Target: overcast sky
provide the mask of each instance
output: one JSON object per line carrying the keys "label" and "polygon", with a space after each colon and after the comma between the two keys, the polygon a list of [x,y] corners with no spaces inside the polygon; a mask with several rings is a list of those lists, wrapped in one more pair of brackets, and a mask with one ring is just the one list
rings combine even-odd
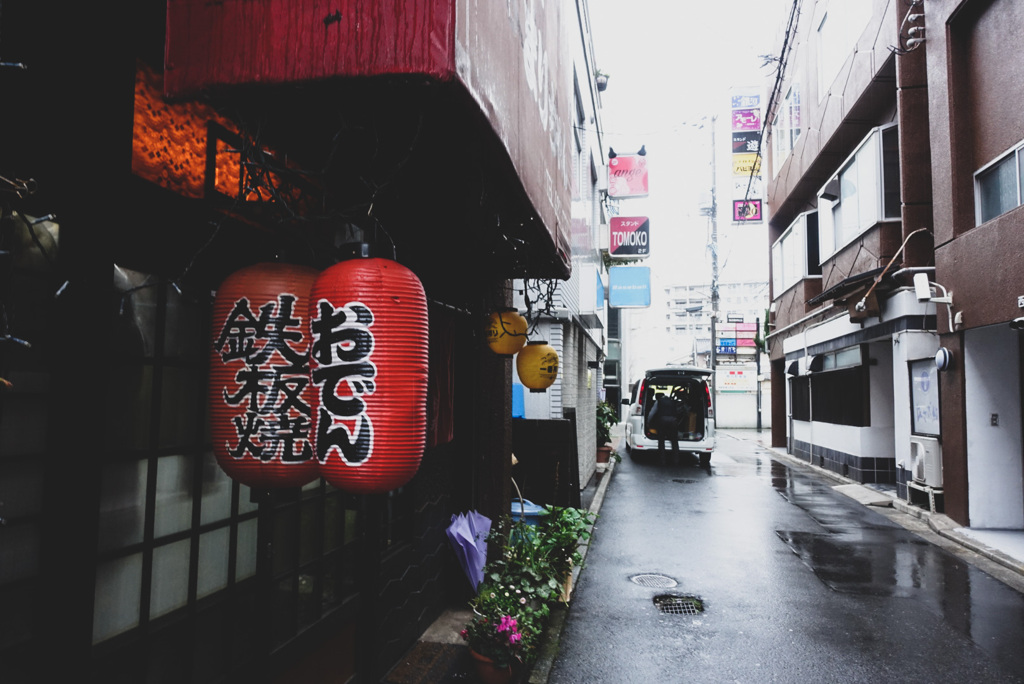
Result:
{"label": "overcast sky", "polygon": [[725,0],[713,3],[687,0],[589,0],[597,67],[610,76],[608,88],[602,95],[603,121],[607,144],[620,153],[631,153],[646,145],[650,174],[650,198],[622,201],[623,215],[643,215],[651,218],[653,285],[658,287],[671,269],[671,278],[689,283],[710,282],[709,220],[698,212],[700,203],[709,199],[711,186],[711,132],[706,122],[715,115],[720,283],[767,278],[767,229],[730,226],[732,193],[729,106],[730,88],[750,86],[764,90],[772,69],[763,67],[759,55],[773,53],[776,34],[793,0]]}

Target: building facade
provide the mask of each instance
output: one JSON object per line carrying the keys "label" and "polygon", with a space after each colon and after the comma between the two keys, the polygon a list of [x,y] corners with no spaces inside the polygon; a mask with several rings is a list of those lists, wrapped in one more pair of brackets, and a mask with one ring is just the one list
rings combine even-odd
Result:
{"label": "building facade", "polygon": [[1022,27],[1022,10],[1012,1],[886,3],[796,2],[780,36],[779,71],[773,83],[767,130],[773,314],[771,335],[773,444],[864,483],[895,483],[901,498],[945,512],[965,526],[1024,529],[1024,492],[1022,483],[1020,341],[1013,322],[1020,312],[1017,294],[1024,289],[1024,275],[1016,265],[1020,216],[1018,149],[1024,130],[1020,114],[1011,106],[1019,64],[999,58],[1000,37]]}

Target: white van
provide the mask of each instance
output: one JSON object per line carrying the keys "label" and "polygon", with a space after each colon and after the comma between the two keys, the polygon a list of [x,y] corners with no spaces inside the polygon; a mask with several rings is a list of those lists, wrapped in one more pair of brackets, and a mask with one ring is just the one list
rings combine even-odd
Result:
{"label": "white van", "polygon": [[681,410],[676,438],[681,451],[688,451],[698,454],[701,466],[708,466],[715,444],[714,410],[708,379],[712,374],[712,369],[693,366],[670,366],[646,371],[644,378],[635,384],[630,399],[623,399],[623,403],[629,405],[629,412],[625,424],[625,442],[627,451],[632,454],[658,450],[658,439],[647,424],[647,417],[658,395],[666,394],[677,399]]}

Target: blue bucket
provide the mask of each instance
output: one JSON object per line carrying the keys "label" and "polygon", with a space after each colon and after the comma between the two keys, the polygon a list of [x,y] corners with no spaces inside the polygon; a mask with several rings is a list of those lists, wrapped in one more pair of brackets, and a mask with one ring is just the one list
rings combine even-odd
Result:
{"label": "blue bucket", "polygon": [[547,515],[548,511],[542,506],[535,504],[530,501],[525,499],[513,498],[510,509],[512,520],[518,522],[524,522],[528,525],[537,525],[541,517]]}

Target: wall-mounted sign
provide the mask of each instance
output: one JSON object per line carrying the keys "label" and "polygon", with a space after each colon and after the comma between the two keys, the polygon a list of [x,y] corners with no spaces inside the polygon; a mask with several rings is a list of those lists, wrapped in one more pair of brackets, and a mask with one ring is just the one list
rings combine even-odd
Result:
{"label": "wall-mounted sign", "polygon": [[732,172],[734,176],[749,176],[752,171],[756,174],[760,173],[761,160],[760,155],[753,153],[747,154],[734,154],[732,158],[733,171]]}
{"label": "wall-mounted sign", "polygon": [[638,308],[649,307],[651,303],[650,268],[645,266],[614,266],[609,269],[609,306],[619,308]]}
{"label": "wall-mounted sign", "polygon": [[650,253],[650,223],[648,217],[611,217],[610,225],[609,255],[614,258],[646,258]]}
{"label": "wall-mounted sign", "polygon": [[746,222],[751,221],[760,222],[762,218],[762,204],[760,199],[753,200],[733,200],[733,222]]}
{"label": "wall-mounted sign", "polygon": [[735,93],[731,95],[731,109],[746,109],[759,108],[760,104],[760,95],[757,93]]}
{"label": "wall-mounted sign", "polygon": [[732,133],[732,150],[734,154],[755,153],[760,152],[760,133],[757,131],[741,131]]}
{"label": "wall-mounted sign", "polygon": [[648,176],[646,155],[633,154],[629,155],[620,154],[608,160],[609,187],[608,196],[616,198],[643,197],[648,196]]}
{"label": "wall-mounted sign", "polygon": [[759,109],[741,109],[732,111],[732,131],[759,131],[761,127],[761,115]]}

